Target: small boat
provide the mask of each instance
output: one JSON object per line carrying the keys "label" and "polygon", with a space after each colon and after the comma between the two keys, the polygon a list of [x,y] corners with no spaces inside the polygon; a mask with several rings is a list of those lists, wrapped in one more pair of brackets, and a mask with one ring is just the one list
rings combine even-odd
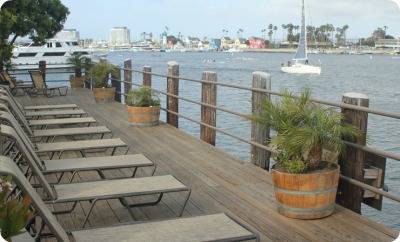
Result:
{"label": "small boat", "polygon": [[281,65],[281,71],[286,73],[301,74],[320,74],[321,72],[321,68],[322,67],[318,66],[309,65],[308,62],[307,47],[306,28],[305,9],[304,4],[304,0],[302,0],[302,19],[301,26],[300,39],[296,53],[293,59],[294,63],[292,65],[289,61],[288,66],[284,66],[284,64]]}
{"label": "small boat", "polygon": [[89,58],[94,59],[100,59],[92,53],[90,53],[81,47],[76,40],[67,40],[49,39],[46,44],[42,45],[36,45],[33,41],[26,42],[18,46],[13,49],[13,57],[11,60],[13,64],[13,68],[17,69],[21,69],[32,68],[35,64],[35,68],[37,64],[38,65],[40,61],[46,61],[47,68],[60,68],[67,67],[67,60],[72,54],[76,53],[80,53]]}

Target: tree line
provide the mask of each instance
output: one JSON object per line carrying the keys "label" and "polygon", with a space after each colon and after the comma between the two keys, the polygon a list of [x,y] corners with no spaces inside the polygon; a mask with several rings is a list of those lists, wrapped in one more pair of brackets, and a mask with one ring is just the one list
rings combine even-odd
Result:
{"label": "tree line", "polygon": [[[335,27],[331,24],[325,24],[318,27],[309,26],[311,25],[306,26],[307,40],[313,42],[325,43],[335,45],[346,45],[347,41],[347,37],[346,35],[349,28],[347,24],[341,27]],[[298,42],[300,37],[300,26],[291,23],[287,24],[282,24],[283,33],[282,40],[289,42]],[[379,39],[394,39],[394,37],[386,34],[387,26],[379,27],[375,30],[373,32],[370,37],[360,39],[362,45],[374,46],[376,41]],[[268,41],[270,43],[276,43],[276,36],[278,27],[272,24],[269,24],[268,29],[269,30],[267,34],[269,38]],[[266,32],[266,29],[261,30],[262,33]],[[274,36],[274,39],[271,38]]]}

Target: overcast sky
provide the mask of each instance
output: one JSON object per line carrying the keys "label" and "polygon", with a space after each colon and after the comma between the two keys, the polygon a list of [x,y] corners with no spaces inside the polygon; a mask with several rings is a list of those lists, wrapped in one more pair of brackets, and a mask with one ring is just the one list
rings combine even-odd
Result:
{"label": "overcast sky", "polygon": [[[64,5],[68,7],[71,13],[64,27],[70,29],[76,29],[80,32],[81,38],[92,38],[98,40],[108,40],[109,29],[113,27],[128,27],[131,32],[131,41],[139,40],[142,32],[151,33],[157,38],[165,29],[166,25],[169,29],[168,34],[177,36],[179,32],[184,36],[198,37],[220,38],[223,34],[223,30],[227,30],[230,38],[236,38],[238,29],[242,29],[244,38],[253,36],[261,37],[261,29],[268,29],[268,25],[272,23],[278,27],[276,38],[282,39],[282,24],[289,24],[300,25],[301,0],[183,0],[60,0]],[[397,38],[400,34],[400,9],[392,0],[306,0],[306,8],[310,13],[311,19],[307,19],[308,25],[318,26],[329,23],[335,27],[342,27],[347,24],[349,28],[347,34],[348,38],[359,38],[371,36],[372,32],[379,27],[387,26],[387,33]]]}

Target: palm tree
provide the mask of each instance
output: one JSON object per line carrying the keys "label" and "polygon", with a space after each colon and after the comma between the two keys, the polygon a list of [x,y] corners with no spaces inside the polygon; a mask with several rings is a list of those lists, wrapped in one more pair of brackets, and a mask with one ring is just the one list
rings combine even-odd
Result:
{"label": "palm tree", "polygon": [[285,31],[287,28],[288,27],[284,24],[282,24],[283,33],[283,37],[282,41],[285,41]]}
{"label": "palm tree", "polygon": [[226,31],[227,30],[223,29],[223,36],[221,37],[225,37],[225,33]]}
{"label": "palm tree", "polygon": [[276,26],[273,27],[274,33],[274,45],[276,42],[276,34],[278,27]]}
{"label": "palm tree", "polygon": [[384,31],[384,39],[386,39],[386,30],[389,28],[386,26],[383,27]]}
{"label": "palm tree", "polygon": [[346,32],[349,27],[348,25],[344,25],[342,29],[343,31],[344,39],[345,45],[347,41],[346,40]]}
{"label": "palm tree", "polygon": [[239,29],[240,34],[240,38],[244,37],[242,35],[242,34],[244,30],[243,29]]}

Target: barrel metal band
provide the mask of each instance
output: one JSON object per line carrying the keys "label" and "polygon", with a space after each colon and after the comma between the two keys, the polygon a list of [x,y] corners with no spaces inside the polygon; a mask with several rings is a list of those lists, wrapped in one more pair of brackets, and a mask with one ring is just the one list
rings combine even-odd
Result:
{"label": "barrel metal band", "polygon": [[324,190],[310,191],[299,191],[287,190],[274,186],[274,188],[275,190],[283,193],[299,195],[315,195],[319,194],[328,193],[337,190],[337,186],[334,186]]}
{"label": "barrel metal band", "polygon": [[299,215],[310,215],[327,213],[332,212],[334,209],[335,203],[333,203],[329,205],[321,207],[313,208],[299,208],[287,206],[277,202],[277,206],[280,211],[287,213]]}

